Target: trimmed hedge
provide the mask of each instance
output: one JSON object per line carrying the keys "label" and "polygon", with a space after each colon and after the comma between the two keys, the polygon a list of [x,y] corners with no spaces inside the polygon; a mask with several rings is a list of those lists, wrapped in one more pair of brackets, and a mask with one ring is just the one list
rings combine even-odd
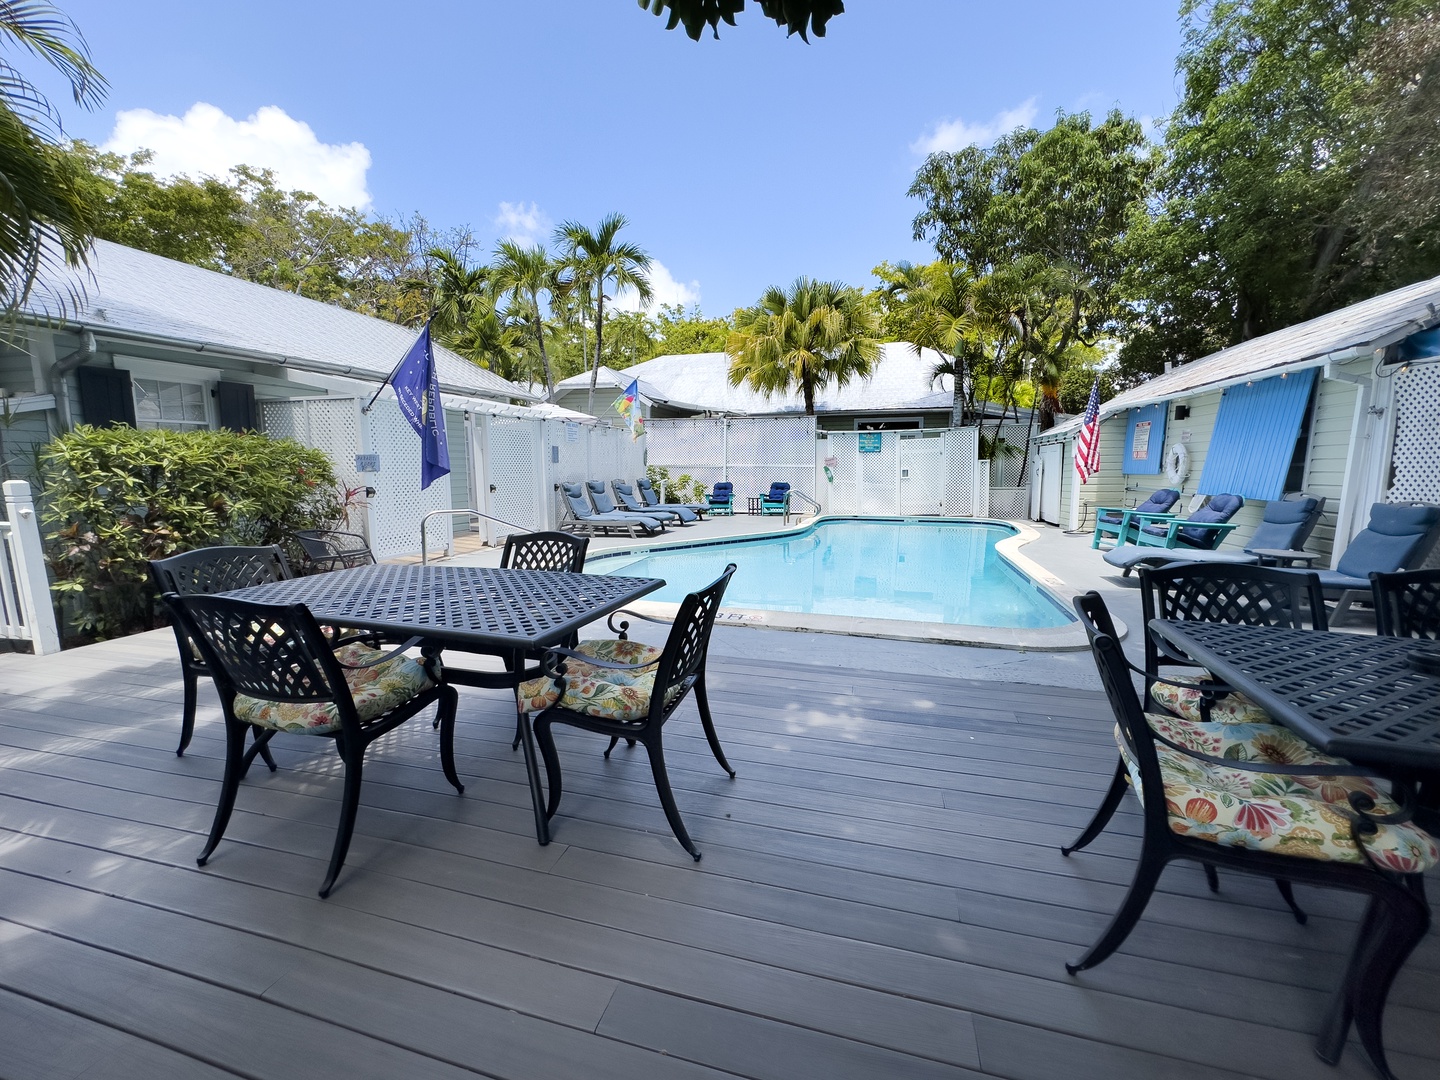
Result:
{"label": "trimmed hedge", "polygon": [[214,544],[279,544],[298,529],[333,527],[346,513],[331,466],[321,451],[258,434],[208,430],[182,431],[80,426],[41,449],[41,513],[49,531],[47,552],[54,589],[67,623],[87,639],[99,640],[153,628],[157,600],[148,578],[147,560]]}

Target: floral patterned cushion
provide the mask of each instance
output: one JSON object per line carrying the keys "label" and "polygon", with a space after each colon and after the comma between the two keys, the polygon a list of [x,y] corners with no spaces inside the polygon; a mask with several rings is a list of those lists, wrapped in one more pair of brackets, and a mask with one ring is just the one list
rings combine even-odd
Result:
{"label": "floral patterned cushion", "polygon": [[[361,722],[371,721],[433,686],[433,682],[420,662],[405,656],[399,656],[373,667],[345,669],[345,677]],[[339,709],[331,702],[278,702],[237,695],[234,702],[235,715],[239,720],[258,726],[286,732],[323,735],[340,729]],[[371,662],[384,653],[357,643],[340,647],[335,654],[342,664],[356,665]]]}
{"label": "floral patterned cushion", "polygon": [[[1201,712],[1201,685],[1215,681],[1207,669],[1200,668],[1195,675],[1165,675],[1172,682],[1156,682],[1151,686],[1150,695],[1154,702],[1170,712],[1190,721],[1200,722],[1204,719]],[[1240,692],[1230,692],[1210,703],[1209,720],[1213,722],[1247,724],[1273,724],[1273,720],[1261,707]]]}
{"label": "floral patterned cushion", "polygon": [[1283,726],[1271,723],[1252,724],[1215,721],[1206,723],[1164,714],[1147,713],[1146,717],[1156,734],[1191,750],[1211,756],[1241,761],[1283,764],[1322,764],[1351,767],[1349,760],[1324,755],[1301,737]]}
{"label": "floral patterned cushion", "polygon": [[[1350,791],[1363,790],[1376,800],[1376,813],[1393,813],[1397,806],[1363,777],[1313,775],[1297,776],[1231,769],[1201,761],[1163,746],[1157,746],[1171,830],[1180,834],[1225,845],[1325,861],[1360,863],[1365,860],[1353,837],[1350,821],[1335,804],[1345,806]],[[1440,861],[1435,839],[1412,823],[1379,825],[1376,834],[1365,837],[1365,848],[1377,866],[1403,873],[1420,873]],[[1142,791],[1138,768],[1116,728],[1116,737],[1136,791]]]}
{"label": "floral patterned cushion", "polygon": [[[575,650],[595,658],[621,664],[648,664],[647,668],[635,671],[619,671],[589,664],[572,657],[566,657],[565,691],[563,697],[553,678],[543,676],[523,683],[519,690],[519,708],[527,712],[536,712],[560,703],[561,707],[576,712],[618,721],[639,721],[648,714],[655,676],[655,666],[663,650],[639,642],[614,640],[587,640],[579,643]],[[676,686],[669,691],[670,704],[681,693],[683,688]]]}

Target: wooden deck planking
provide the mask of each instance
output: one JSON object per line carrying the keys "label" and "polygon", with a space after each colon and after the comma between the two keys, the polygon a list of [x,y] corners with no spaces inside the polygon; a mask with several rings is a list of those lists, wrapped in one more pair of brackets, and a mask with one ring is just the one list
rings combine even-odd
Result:
{"label": "wooden deck planking", "polygon": [[[64,655],[65,667],[27,657],[0,657],[0,927],[63,974],[41,980],[24,962],[0,970],[0,1018],[40,1009],[37,1031],[85,1031],[157,1057],[151,1076],[180,1061],[253,1075],[280,1075],[266,1055],[216,1057],[180,1026],[161,1039],[150,1017],[101,1009],[86,988],[64,989],[75,955],[99,954],[118,980],[153,971],[167,994],[188,981],[264,1007],[264,1027],[331,1027],[345,1049],[377,1042],[424,1061],[403,1074],[450,1068],[499,1075],[967,1076],[1314,1076],[1310,1039],[1354,927],[1354,903],[1302,889],[1312,925],[1295,927],[1268,883],[1227,874],[1221,896],[1210,896],[1197,869],[1173,867],[1130,943],[1102,967],[1072,980],[1061,967],[1099,933],[1129,880],[1138,821],[1128,808],[1090,850],[1066,861],[1054,850],[1085,821],[1115,761],[1101,702],[1095,693],[810,668],[795,676],[755,660],[712,662],[710,695],[736,782],[718,770],[691,712],[676,722],[668,756],[681,810],[707,858],[694,867],[667,831],[641,751],[621,748],[605,763],[594,736],[561,736],[567,791],[549,849],[534,844],[522,767],[507,745],[512,713],[500,696],[463,691],[456,756],[468,792],[458,799],[438,775],[433,731],[417,720],[373,747],[352,856],[330,901],[314,897],[333,832],[339,784],[332,748],[318,740],[276,740],[281,773],[252,772],[226,840],[205,871],[192,864],[208,826],[221,765],[218,714],[207,688],[192,750],[176,759],[179,691],[172,640],[158,634]],[[1393,994],[1386,1038],[1401,1077],[1439,1076],[1440,951],[1424,941]],[[1335,1077],[1368,1075],[1353,1044]],[[376,1076],[380,1058],[346,1059],[343,1067]]]}

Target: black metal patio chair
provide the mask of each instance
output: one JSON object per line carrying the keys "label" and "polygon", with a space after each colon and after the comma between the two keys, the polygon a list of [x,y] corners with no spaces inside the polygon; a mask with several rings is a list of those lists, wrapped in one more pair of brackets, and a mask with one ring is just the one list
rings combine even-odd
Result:
{"label": "black metal patio chair", "polygon": [[[1302,627],[1307,606],[1320,630],[1325,630],[1325,607],[1315,575],[1304,571],[1243,565],[1185,564],[1140,569],[1143,626],[1153,619],[1190,620],[1264,626]],[[1165,678],[1163,668],[1181,666],[1195,669],[1192,661],[1162,650],[1148,631],[1145,636],[1145,694],[1167,711],[1166,736],[1193,747],[1220,741],[1226,752],[1240,759],[1262,761],[1282,755],[1288,760],[1335,761],[1308,750],[1303,742],[1278,725],[1247,699],[1214,682],[1200,677]],[[1094,815],[1074,843],[1061,849],[1066,856],[1089,845],[1105,828],[1123,799],[1130,775],[1123,754],[1117,760],[1111,783]],[[1298,921],[1305,920],[1288,883],[1282,880],[1276,884]],[[1211,891],[1219,889],[1214,867],[1205,868]],[[1107,623],[1103,632],[1114,637],[1114,628]]]}
{"label": "black metal patio chair", "polygon": [[[192,551],[148,562],[152,580],[159,594],[173,593],[184,596],[213,594],[291,578],[292,572],[280,547],[215,546]],[[183,685],[182,730],[176,754],[182,757],[192,738],[197,704],[198,678],[212,675],[203,655],[179,620],[171,620],[180,657]],[[272,771],[277,768],[268,748],[262,748],[261,756]]]}
{"label": "black metal patio chair", "polygon": [[[676,839],[696,861],[701,857],[683,823],[671,791],[663,753],[662,729],[692,689],[705,734],[715,758],[733,780],[735,774],[724,754],[714,728],[705,687],[705,662],[715,617],[735,567],[732,562],[713,583],[683,599],[663,650],[626,639],[627,622],[621,622],[619,640],[583,641],[574,649],[553,649],[546,655],[546,675],[521,685],[519,708],[535,713],[534,730],[546,768],[548,792],[546,818],[556,814],[564,789],[551,725],[561,723],[611,737],[605,758],[622,738],[645,746],[661,803]],[[636,612],[620,611],[611,616],[612,630],[617,616]]]}
{"label": "black metal patio chair", "polygon": [[1390,573],[1371,573],[1370,578],[1376,614],[1377,631],[1380,635],[1436,641],[1440,639],[1440,568]]}
{"label": "black metal patio chair", "polygon": [[[219,690],[226,726],[226,762],[220,797],[210,835],[197,863],[204,866],[222,838],[235,805],[238,789],[253,757],[279,731],[333,738],[343,765],[345,780],[338,828],[329,866],[318,894],[328,896],[342,867],[352,835],[358,806],[364,751],[373,742],[437,700],[440,725],[440,760],[446,779],[463,794],[453,761],[453,735],[458,695],[428,658],[418,661],[399,655],[403,648],[385,654],[356,642],[335,651],[308,609],[301,604],[265,605],[219,596],[182,596],[169,592],[163,597],[177,620],[199,646]],[[256,728],[256,745],[245,751],[246,734]]]}
{"label": "black metal patio chair", "polygon": [[499,567],[510,569],[579,573],[583,571],[590,538],[557,531],[544,531],[535,533],[507,535]]}
{"label": "black metal patio chair", "polygon": [[303,530],[292,534],[305,555],[307,573],[322,573],[334,570],[374,564],[376,560],[364,536],[354,533],[335,530]]}
{"label": "black metal patio chair", "polygon": [[1130,889],[1105,932],[1078,961],[1065,965],[1071,974],[1097,966],[1119,948],[1142,916],[1162,871],[1173,860],[1190,859],[1202,865],[1365,894],[1369,901],[1335,1007],[1328,1018],[1316,1048],[1320,1058],[1332,1064],[1340,1058],[1352,1019],[1366,1053],[1382,1077],[1394,1080],[1385,1057],[1382,1034],[1384,1004],[1396,973],[1428,929],[1430,917],[1423,890],[1423,872],[1440,859],[1434,840],[1406,820],[1408,813],[1373,788],[1361,769],[1324,777],[1305,774],[1306,767],[1237,762],[1157,745],[1102,598],[1093,591],[1074,600],[1118,726],[1117,741],[1131,775],[1143,815],[1142,847]]}

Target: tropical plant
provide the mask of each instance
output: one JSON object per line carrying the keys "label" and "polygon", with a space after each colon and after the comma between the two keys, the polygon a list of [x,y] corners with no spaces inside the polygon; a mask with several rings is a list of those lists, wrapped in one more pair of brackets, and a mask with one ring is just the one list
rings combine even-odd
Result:
{"label": "tropical plant", "polygon": [[965,266],[940,260],[919,267],[904,260],[892,266],[886,262],[873,271],[882,282],[881,291],[885,304],[884,329],[899,340],[909,343],[917,352],[928,347],[943,357],[932,373],[933,380],[949,374],[953,379],[951,427],[969,426],[974,416],[975,380],[967,362],[977,359],[981,348],[975,306],[975,277]]}
{"label": "tropical plant", "polygon": [[[84,177],[61,148],[60,115],[43,92],[12,63],[0,57],[0,302],[12,313],[30,297],[40,270],[48,268],[77,267],[83,263],[92,235],[92,213],[83,193]],[[103,99],[107,83],[91,62],[82,34],[70,19],[45,0],[3,0],[0,4],[0,43],[31,53],[55,69],[68,81],[75,103],[85,108],[95,108]],[[69,298],[61,291],[50,298],[63,306]]]}
{"label": "tropical plant", "polygon": [[225,431],[138,430],[126,427],[97,428],[83,425],[51,442],[41,452],[42,519],[51,527],[47,554],[54,590],[79,632],[98,639],[153,628],[155,598],[145,562],[197,547],[215,544],[280,544],[299,529],[331,527],[347,512],[325,453],[291,441]]}
{"label": "tropical plant", "polygon": [[786,290],[775,285],[766,290],[757,306],[738,310],[726,349],[730,357],[729,380],[732,385],[746,383],[766,396],[798,389],[803,396],[806,415],[814,415],[816,391],[831,383],[844,387],[852,378],[869,376],[880,353],[881,318],[873,301],[859,290],[836,282],[817,281],[801,276]]}
{"label": "tropical plant", "polygon": [[[639,6],[659,16],[670,10],[666,30],[683,25],[687,36],[696,41],[700,40],[704,27],[708,26],[717,40],[720,20],[731,26],[735,25],[734,16],[744,9],[745,0],[639,0]],[[844,12],[843,0],[759,0],[762,14],[787,30],[787,36],[798,33],[808,43],[807,28],[818,37],[825,37],[825,24],[832,17]]]}
{"label": "tropical plant", "polygon": [[454,252],[441,248],[433,248],[426,252],[426,258],[430,262],[429,291],[433,332],[449,347],[449,342],[469,329],[473,315],[486,305],[490,268],[483,265],[472,266]]}
{"label": "tropical plant", "polygon": [[557,269],[543,246],[539,244],[526,248],[508,239],[498,244],[491,270],[491,284],[494,289],[509,296],[509,311],[527,324],[533,341],[538,349],[547,400],[553,400],[555,384],[546,345],[546,329],[540,294],[546,293],[553,297],[557,284]]}
{"label": "tropical plant", "polygon": [[614,213],[604,217],[594,230],[573,221],[564,222],[555,230],[555,241],[561,248],[562,287],[587,292],[594,299],[595,349],[586,412],[594,412],[594,397],[603,350],[604,307],[607,283],[617,290],[633,288],[642,304],[648,304],[653,296],[647,273],[650,263],[648,255],[634,243],[618,241],[617,235],[629,222],[623,214]]}

